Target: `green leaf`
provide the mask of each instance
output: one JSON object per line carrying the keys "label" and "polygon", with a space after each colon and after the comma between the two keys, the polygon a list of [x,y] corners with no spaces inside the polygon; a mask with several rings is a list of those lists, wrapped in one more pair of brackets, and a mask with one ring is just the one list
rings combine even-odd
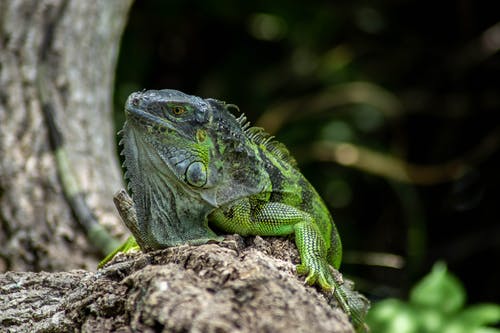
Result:
{"label": "green leaf", "polygon": [[463,310],[459,315],[460,320],[468,325],[473,327],[477,327],[487,325],[492,325],[496,324],[500,322],[500,305],[494,304],[479,304],[470,306]]}
{"label": "green leaf", "polygon": [[453,275],[447,271],[446,265],[442,262],[437,262],[433,267],[431,272],[420,281],[410,292],[410,304],[420,307],[425,307],[432,308],[443,313],[450,314],[459,311],[464,305],[466,296],[464,288],[460,281]]}
{"label": "green leaf", "polygon": [[488,327],[480,327],[471,331],[470,333],[500,333],[500,329]]}
{"label": "green leaf", "polygon": [[371,330],[372,333],[415,333],[419,332],[418,321],[416,317],[416,312],[404,302],[394,299],[387,299],[374,304],[368,313],[366,321]]}
{"label": "green leaf", "polygon": [[437,332],[442,333],[442,329],[446,324],[449,319],[450,318],[443,313],[432,308],[418,308],[418,318],[421,328],[421,332]]}
{"label": "green leaf", "polygon": [[495,304],[481,304],[479,305],[471,306],[464,310],[452,316],[438,332],[443,333],[500,333],[497,329],[484,326],[485,325],[498,323],[500,319],[500,306]]}

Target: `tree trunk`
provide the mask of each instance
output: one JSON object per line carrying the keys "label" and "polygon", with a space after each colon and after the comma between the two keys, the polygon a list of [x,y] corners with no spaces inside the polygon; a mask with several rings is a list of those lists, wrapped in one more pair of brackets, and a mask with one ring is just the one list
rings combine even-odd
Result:
{"label": "tree trunk", "polygon": [[338,308],[331,306],[327,297],[315,288],[304,285],[303,279],[298,279],[292,264],[298,262],[298,253],[292,241],[286,239],[251,237],[244,239],[237,236],[220,244],[207,244],[199,246],[180,246],[145,254],[140,253],[121,255],[97,274],[80,270],[61,273],[7,273],[0,276],[0,298],[7,301],[0,303],[0,326],[9,332],[235,332],[241,333],[248,332],[331,332],[354,333],[353,328],[345,314]]}
{"label": "tree trunk", "polygon": [[115,151],[115,131],[111,124],[112,89],[119,44],[131,0],[68,1],[64,0],[0,0],[0,270],[66,270],[74,268],[95,268],[96,259],[83,231],[78,226],[64,197],[57,174],[54,156],[50,148],[47,130],[41,108],[42,103],[37,83],[46,90],[54,110],[54,117],[61,130],[73,172],[98,220],[112,229],[115,234],[124,233],[112,203],[112,193],[123,186]]}

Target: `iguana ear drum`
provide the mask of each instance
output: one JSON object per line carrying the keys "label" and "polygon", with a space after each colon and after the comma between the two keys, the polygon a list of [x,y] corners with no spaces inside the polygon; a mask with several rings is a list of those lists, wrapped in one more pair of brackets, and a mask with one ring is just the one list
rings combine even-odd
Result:
{"label": "iguana ear drum", "polygon": [[201,162],[200,161],[196,161],[196,162],[191,163],[186,170],[185,175],[186,180],[189,185],[196,187],[201,187],[205,185],[207,181],[207,174],[205,165]]}

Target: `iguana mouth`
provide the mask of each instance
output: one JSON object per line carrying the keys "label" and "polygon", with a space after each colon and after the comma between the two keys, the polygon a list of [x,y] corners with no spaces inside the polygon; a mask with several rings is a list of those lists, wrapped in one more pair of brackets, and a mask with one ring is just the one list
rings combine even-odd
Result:
{"label": "iguana mouth", "polygon": [[175,127],[169,123],[158,117],[133,106],[131,103],[127,102],[125,113],[128,121],[130,119],[130,123],[137,127],[140,127],[147,130],[151,130],[158,133],[164,133],[168,131],[176,131]]}

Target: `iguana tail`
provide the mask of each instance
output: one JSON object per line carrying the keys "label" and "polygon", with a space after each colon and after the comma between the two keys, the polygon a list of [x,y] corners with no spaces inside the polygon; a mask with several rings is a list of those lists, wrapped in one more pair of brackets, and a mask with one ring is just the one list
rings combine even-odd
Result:
{"label": "iguana tail", "polygon": [[42,110],[48,130],[50,146],[53,151],[56,161],[57,171],[65,197],[77,221],[84,230],[89,241],[101,254],[106,255],[119,245],[119,241],[112,237],[109,233],[99,222],[85,200],[84,195],[78,182],[72,171],[73,169],[68,158],[65,150],[63,138],[54,118],[54,112],[44,78],[45,74],[41,67],[38,79],[38,90],[40,99],[42,103]]}

